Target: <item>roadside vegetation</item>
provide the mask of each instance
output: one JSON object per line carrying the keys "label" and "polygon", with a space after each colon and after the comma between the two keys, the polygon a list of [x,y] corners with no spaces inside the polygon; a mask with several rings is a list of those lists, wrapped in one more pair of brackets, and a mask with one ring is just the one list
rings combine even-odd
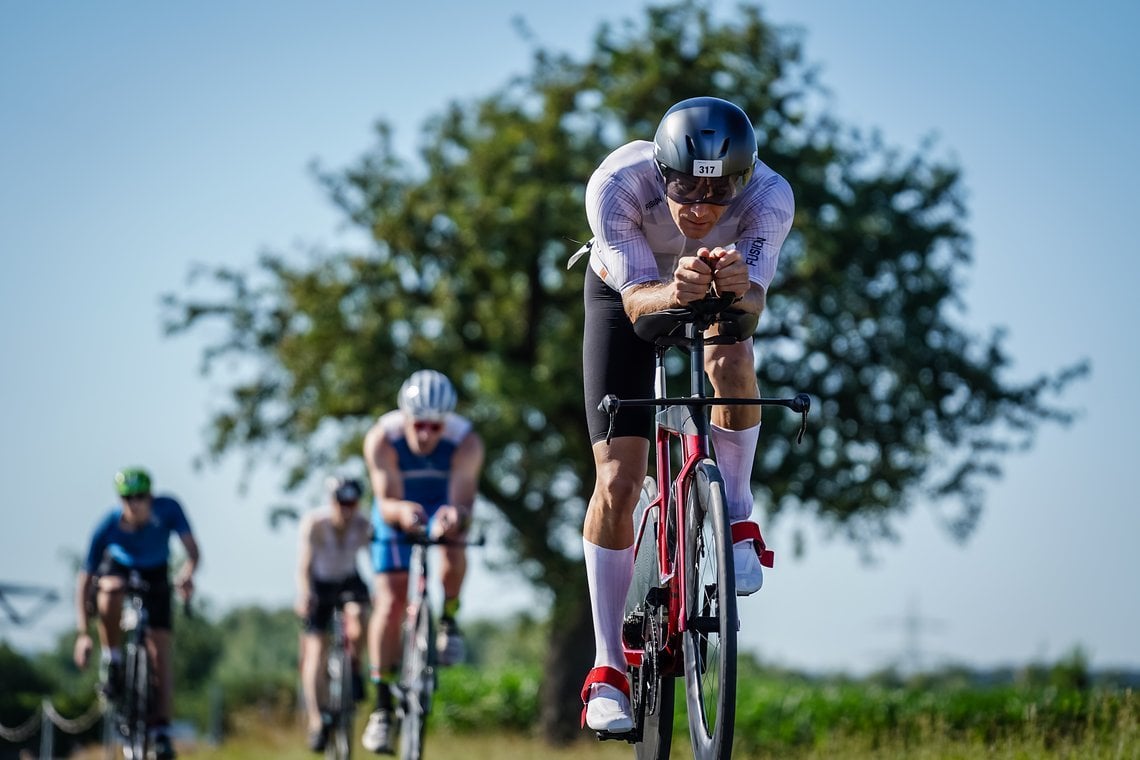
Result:
{"label": "roadside vegetation", "polygon": [[[809,674],[770,667],[747,653],[740,660],[735,757],[856,758],[1140,758],[1140,672],[1092,672],[1082,651],[1076,650],[1058,662],[983,672],[959,666],[910,676],[887,670],[864,678]],[[196,728],[198,740],[184,747],[184,755],[205,758],[306,757],[297,710],[297,623],[290,612],[242,608],[212,620],[206,613],[180,621],[178,717]],[[560,759],[630,757],[629,746],[614,742],[599,744],[587,735],[563,748],[551,748],[537,733],[543,647],[548,635],[545,623],[523,616],[497,623],[473,622],[467,628],[473,663],[443,671],[429,738],[442,756],[483,757],[551,757]],[[71,634],[62,636],[52,652],[27,657],[0,643],[0,725],[17,726],[35,711],[46,693],[62,715],[80,715],[93,704],[94,672],[79,674],[70,664]],[[98,726],[82,736],[56,735],[57,753],[89,758],[99,755],[80,751],[99,742]],[[677,691],[674,758],[688,758],[684,699]],[[19,747],[0,741],[0,758],[16,755]],[[34,752],[39,740],[33,736],[23,747]],[[359,727],[366,718],[367,705],[360,706]]]}

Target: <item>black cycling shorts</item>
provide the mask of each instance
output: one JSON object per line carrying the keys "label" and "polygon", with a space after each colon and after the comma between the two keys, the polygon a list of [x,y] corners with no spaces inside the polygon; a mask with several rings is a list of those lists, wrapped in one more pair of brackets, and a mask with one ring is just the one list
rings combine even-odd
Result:
{"label": "black cycling shorts", "polygon": [[303,622],[304,630],[308,633],[321,633],[327,631],[332,618],[333,612],[337,605],[347,600],[361,604],[367,604],[370,597],[368,588],[359,575],[354,574],[340,581],[323,581],[312,579],[311,584],[312,591],[317,600],[315,606],[305,618]]}
{"label": "black cycling shorts", "polygon": [[[603,395],[612,394],[624,399],[653,397],[654,345],[638,338],[624,309],[620,293],[607,286],[591,268],[587,267],[584,291],[585,313],[583,343],[583,376],[585,409],[591,444],[605,439],[609,425],[609,415],[597,409]],[[622,407],[615,419],[613,437],[634,436],[652,440],[654,408],[650,406]]]}
{"label": "black cycling shorts", "polygon": [[172,611],[171,588],[166,564],[149,568],[134,568],[126,566],[116,561],[108,554],[104,557],[95,574],[97,576],[109,576],[123,578],[124,584],[132,571],[137,571],[141,579],[148,584],[148,590],[142,594],[144,607],[147,611],[149,626],[154,629],[172,630]]}

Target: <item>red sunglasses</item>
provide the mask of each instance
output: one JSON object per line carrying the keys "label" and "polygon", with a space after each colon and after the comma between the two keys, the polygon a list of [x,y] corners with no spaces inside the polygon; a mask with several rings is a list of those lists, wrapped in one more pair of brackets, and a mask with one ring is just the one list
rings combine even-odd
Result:
{"label": "red sunglasses", "polygon": [[415,430],[419,432],[426,432],[437,433],[443,430],[443,423],[434,421],[414,421],[413,424]]}

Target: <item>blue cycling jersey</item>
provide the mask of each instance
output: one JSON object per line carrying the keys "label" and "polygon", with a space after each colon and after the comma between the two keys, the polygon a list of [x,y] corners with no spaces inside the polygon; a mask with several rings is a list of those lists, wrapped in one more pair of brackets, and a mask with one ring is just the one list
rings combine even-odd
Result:
{"label": "blue cycling jersey", "polygon": [[122,507],[113,507],[97,526],[93,534],[84,567],[85,572],[92,573],[96,571],[105,554],[109,553],[112,559],[126,567],[142,569],[166,565],[169,558],[169,541],[172,534],[181,535],[191,534],[191,527],[180,504],[173,497],[155,496],[152,502],[150,520],[140,528],[128,530],[122,526]]}
{"label": "blue cycling jersey", "polygon": [[419,503],[429,512],[433,512],[447,501],[451,466],[455,451],[458,446],[457,442],[441,439],[431,453],[426,455],[415,454],[405,438],[392,442],[397,455],[399,469],[402,475],[405,499]]}
{"label": "blue cycling jersey", "polygon": [[[427,514],[429,527],[437,511],[448,501],[452,464],[457,450],[472,428],[470,421],[454,413],[447,415],[440,438],[430,453],[420,455],[412,451],[404,431],[405,418],[399,410],[384,414],[377,423],[395,452],[403,488],[403,498],[420,504]],[[412,545],[400,539],[402,532],[382,519],[378,499],[374,502],[371,514],[373,529],[372,555],[374,570],[379,573],[407,569]]]}

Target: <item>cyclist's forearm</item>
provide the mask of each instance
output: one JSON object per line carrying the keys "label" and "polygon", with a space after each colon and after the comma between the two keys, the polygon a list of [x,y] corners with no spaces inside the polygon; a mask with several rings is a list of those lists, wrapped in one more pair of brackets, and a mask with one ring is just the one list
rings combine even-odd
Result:
{"label": "cyclist's forearm", "polygon": [[417,503],[412,501],[400,499],[384,498],[380,504],[380,511],[384,522],[395,527],[400,527],[405,515],[412,511],[422,511],[422,507]]}
{"label": "cyclist's forearm", "polygon": [[741,310],[747,313],[760,315],[763,311],[766,304],[766,296],[765,289],[752,282],[749,289],[740,300],[733,304],[733,307]]}
{"label": "cyclist's forearm", "polygon": [[91,583],[91,575],[85,571],[80,571],[77,576],[76,589],[76,599],[75,597],[77,620],[76,626],[79,633],[87,633],[89,626],[89,622],[87,612],[87,599]]}
{"label": "cyclist's forearm", "polygon": [[312,594],[312,563],[311,552],[305,552],[301,558],[298,565],[296,580],[298,599],[306,602]]}
{"label": "cyclist's forearm", "polygon": [[200,550],[196,541],[192,534],[185,534],[180,537],[186,552],[186,559],[180,571],[180,578],[187,579],[191,578],[196,571],[201,559]]}
{"label": "cyclist's forearm", "polygon": [[667,283],[661,282],[636,285],[631,287],[622,294],[623,306],[631,321],[635,321],[641,316],[677,306],[675,290]]}

